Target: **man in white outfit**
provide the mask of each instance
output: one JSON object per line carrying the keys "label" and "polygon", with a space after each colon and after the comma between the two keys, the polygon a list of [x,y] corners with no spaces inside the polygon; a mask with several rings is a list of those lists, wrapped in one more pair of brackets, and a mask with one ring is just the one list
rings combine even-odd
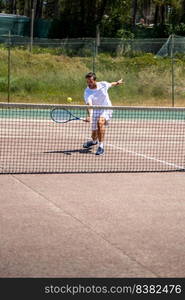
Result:
{"label": "man in white outfit", "polygon": [[[90,72],[85,76],[87,83],[87,87],[84,93],[84,99],[86,104],[92,106],[112,106],[108,93],[108,89],[111,87],[117,86],[123,83],[123,80],[121,79],[115,82],[110,83],[105,81],[97,82],[96,79],[96,73]],[[88,114],[87,121],[92,121],[92,140],[86,142],[83,146],[84,148],[88,148],[98,144],[99,143],[96,155],[102,155],[104,152],[104,145],[105,127],[108,123],[112,116],[112,110],[106,109],[93,109],[89,109]]]}

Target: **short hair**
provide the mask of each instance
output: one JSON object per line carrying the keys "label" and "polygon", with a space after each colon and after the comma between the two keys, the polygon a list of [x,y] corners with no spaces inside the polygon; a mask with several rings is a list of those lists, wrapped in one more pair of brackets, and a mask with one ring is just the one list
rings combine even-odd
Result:
{"label": "short hair", "polygon": [[96,80],[96,74],[94,72],[90,72],[86,74],[85,78],[87,79],[93,77],[93,80]]}

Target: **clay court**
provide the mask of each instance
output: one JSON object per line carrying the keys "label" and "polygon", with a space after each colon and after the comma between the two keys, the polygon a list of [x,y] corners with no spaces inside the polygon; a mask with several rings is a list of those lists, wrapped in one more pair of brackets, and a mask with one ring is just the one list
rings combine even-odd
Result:
{"label": "clay court", "polygon": [[[185,277],[185,201],[184,168],[185,159],[184,110],[168,110],[159,114],[145,114],[135,119],[130,113],[122,118],[115,118],[107,129],[106,141],[106,152],[104,156],[96,157],[94,149],[83,149],[82,144],[89,136],[89,126],[80,121],[74,121],[63,125],[52,122],[48,116],[39,110],[35,112],[18,108],[8,110],[2,103],[1,118],[1,146],[0,177],[1,193],[0,197],[1,225],[1,246],[0,277],[139,277]],[[176,111],[180,117],[177,120]]]}
{"label": "clay court", "polygon": [[0,277],[185,277],[185,204],[184,200],[185,196],[184,173],[169,173],[103,174],[74,174],[24,175],[0,175],[1,195],[1,252]]}
{"label": "clay court", "polygon": [[[128,172],[150,172],[173,171],[185,171],[185,108],[166,108],[112,107],[113,116],[106,130],[105,143],[107,153],[100,158],[95,155],[96,150],[95,147],[88,149],[83,149],[83,144],[91,135],[91,128],[92,124],[82,122],[81,120],[74,120],[71,122],[61,123],[55,122],[51,119],[50,114],[54,106],[50,105],[42,105],[14,104],[0,103],[0,134],[1,142],[0,165],[0,173],[6,174],[57,173]],[[59,111],[63,111],[67,109],[77,115],[86,115],[86,106],[71,106],[59,106]],[[95,112],[99,110],[94,109]]]}

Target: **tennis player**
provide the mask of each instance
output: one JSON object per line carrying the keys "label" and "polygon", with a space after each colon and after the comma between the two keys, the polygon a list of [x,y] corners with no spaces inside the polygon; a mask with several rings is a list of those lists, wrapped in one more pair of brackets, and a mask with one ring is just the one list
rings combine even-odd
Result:
{"label": "tennis player", "polygon": [[[105,81],[97,82],[96,79],[96,73],[90,72],[85,76],[87,83],[87,87],[84,92],[84,99],[86,104],[92,106],[94,105],[99,106],[113,106],[109,97],[108,90],[111,87],[118,86],[122,84],[124,80],[121,79],[115,82],[110,83]],[[87,120],[92,122],[92,131],[91,140],[84,143],[83,147],[88,148],[98,144],[98,148],[95,155],[102,155],[104,152],[104,145],[105,127],[108,123],[112,116],[112,110],[106,109],[92,109],[88,109],[88,113]]]}

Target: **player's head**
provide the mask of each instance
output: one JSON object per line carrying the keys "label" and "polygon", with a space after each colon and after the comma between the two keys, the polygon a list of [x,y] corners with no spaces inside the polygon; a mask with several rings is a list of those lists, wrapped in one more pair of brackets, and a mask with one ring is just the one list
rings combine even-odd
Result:
{"label": "player's head", "polygon": [[86,74],[85,79],[86,77],[87,84],[89,88],[93,88],[96,87],[96,74],[93,72],[88,72],[90,73]]}

